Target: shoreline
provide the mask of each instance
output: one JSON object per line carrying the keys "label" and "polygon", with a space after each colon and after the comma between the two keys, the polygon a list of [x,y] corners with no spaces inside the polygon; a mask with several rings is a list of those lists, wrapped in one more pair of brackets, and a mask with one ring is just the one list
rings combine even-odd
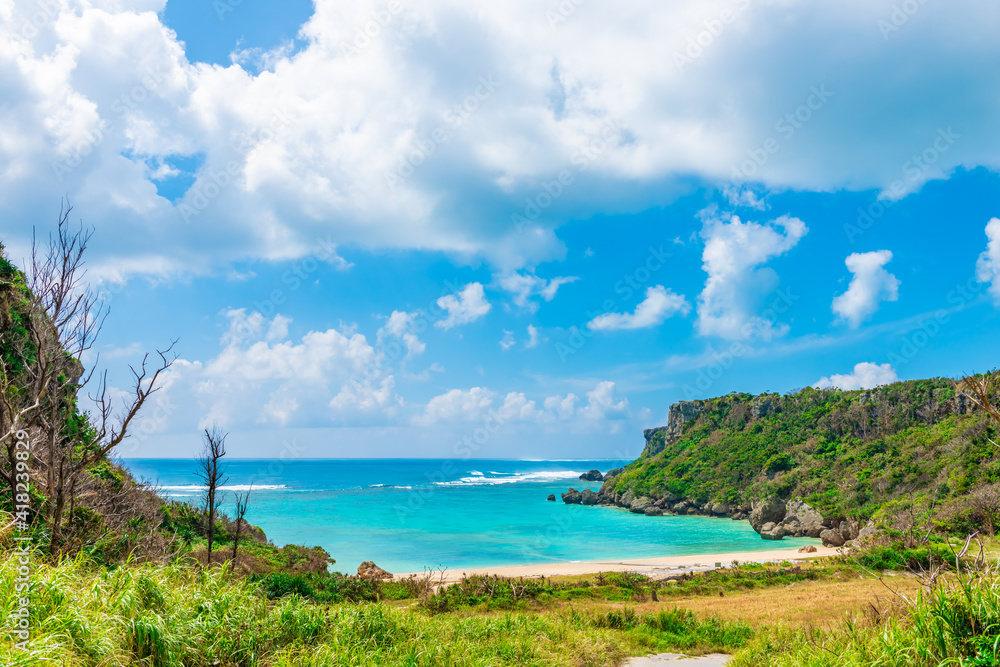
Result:
{"label": "shoreline", "polygon": [[[734,561],[761,563],[780,561],[800,561],[839,555],[839,548],[816,545],[817,552],[801,553],[795,548],[778,549],[759,551],[705,554],[614,560],[540,563],[527,565],[513,565],[466,569],[459,571],[446,571],[442,580],[438,574],[434,579],[449,583],[457,582],[465,575],[495,575],[512,578],[532,578],[562,576],[576,576],[592,574],[599,572],[635,572],[651,577],[675,575],[730,567]],[[426,572],[396,574],[394,578],[405,578],[410,576],[423,577]]]}

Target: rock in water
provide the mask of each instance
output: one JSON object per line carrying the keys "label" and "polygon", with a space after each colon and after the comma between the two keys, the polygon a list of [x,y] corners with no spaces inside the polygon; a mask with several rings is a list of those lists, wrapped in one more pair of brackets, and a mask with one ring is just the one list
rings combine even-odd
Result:
{"label": "rock in water", "polygon": [[359,565],[357,575],[360,579],[371,580],[390,580],[393,578],[392,574],[376,565],[371,561],[366,561]]}
{"label": "rock in water", "polygon": [[582,496],[580,492],[576,490],[571,487],[567,492],[561,494],[564,503],[569,504],[582,504]]}
{"label": "rock in water", "polygon": [[553,503],[556,499],[555,495],[554,494],[550,494],[547,498],[547,501],[553,501]]}
{"label": "rock in water", "polygon": [[581,492],[581,504],[586,505],[598,505],[598,494],[590,489],[587,489]]}
{"label": "rock in water", "polygon": [[578,478],[583,481],[604,481],[604,477],[600,471],[595,469],[592,469],[585,473]]}
{"label": "rock in water", "polygon": [[786,535],[784,527],[780,524],[770,522],[763,525],[760,532],[761,538],[767,540],[780,540]]}

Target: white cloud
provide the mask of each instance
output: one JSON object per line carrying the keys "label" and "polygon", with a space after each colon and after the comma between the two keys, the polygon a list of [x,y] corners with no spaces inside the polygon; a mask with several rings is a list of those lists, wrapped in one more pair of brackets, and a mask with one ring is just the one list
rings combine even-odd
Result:
{"label": "white cloud", "polygon": [[629,416],[628,400],[624,398],[618,399],[615,382],[609,381],[602,381],[591,391],[587,393],[588,404],[579,411],[582,417],[598,420],[610,420],[623,419]]}
{"label": "white cloud", "polygon": [[838,321],[846,321],[852,328],[856,328],[875,313],[882,301],[897,301],[900,282],[894,275],[885,270],[884,266],[892,260],[893,254],[888,249],[864,253],[854,253],[846,258],[845,263],[848,269],[853,275],[847,291],[835,297],[832,304],[832,310],[838,317]]}
{"label": "white cloud", "polygon": [[534,296],[539,296],[547,302],[553,300],[560,286],[577,281],[578,277],[558,277],[548,280],[529,273],[521,273],[516,272],[495,277],[497,285],[502,289],[512,294],[514,302],[519,307],[528,309],[533,312],[538,309],[538,303],[530,298]]}
{"label": "white cloud", "polygon": [[520,424],[550,424],[556,422],[567,422],[571,424],[582,419],[602,421],[619,422],[631,416],[627,399],[618,397],[614,381],[601,381],[586,395],[588,403],[578,408],[579,399],[574,393],[546,397],[542,402],[543,407],[539,409],[535,400],[531,400],[523,392],[508,392],[500,402],[497,393],[483,387],[474,387],[468,390],[454,389],[431,399],[420,414],[413,419],[415,424],[426,426],[439,423],[455,423],[482,422],[488,419],[495,420],[499,425]]}
{"label": "white cloud", "polygon": [[991,283],[988,291],[999,304],[1000,302],[1000,219],[993,217],[986,226],[986,232],[988,239],[987,249],[978,257],[976,275],[978,280],[983,283]]}
{"label": "white cloud", "polygon": [[596,317],[587,324],[588,328],[595,330],[608,331],[626,329],[637,329],[657,326],[668,318],[678,314],[687,315],[692,308],[684,296],[676,294],[660,285],[647,288],[644,300],[638,304],[634,313],[630,314],[607,313]]}
{"label": "white cloud", "polygon": [[539,333],[537,328],[532,325],[527,325],[527,331],[529,338],[524,347],[529,349],[537,346],[539,342]]}
{"label": "white cloud", "polygon": [[793,249],[809,229],[798,218],[783,216],[769,223],[742,222],[739,217],[733,216],[729,221],[711,220],[706,222],[701,234],[705,242],[703,257],[703,268],[708,275],[704,288],[698,298],[698,332],[703,335],[713,335],[732,340],[747,339],[755,336],[767,340],[787,332],[787,325],[777,325],[770,319],[762,318],[759,313],[762,301],[778,287],[778,275],[762,264]]}
{"label": "white cloud", "polygon": [[432,398],[427,404],[423,413],[415,421],[419,424],[425,425],[443,421],[474,421],[483,419],[493,404],[495,393],[483,387],[474,387],[468,390],[453,389],[441,395]]}
{"label": "white cloud", "polygon": [[[904,26],[884,32],[890,12],[884,4],[856,0],[818,5],[797,0],[749,4],[715,37],[704,26],[739,4],[728,0],[641,1],[624,11],[613,5],[580,7],[567,21],[552,26],[538,3],[520,0],[488,5],[431,0],[400,11],[358,55],[345,57],[341,50],[384,4],[381,0],[316,0],[315,13],[300,33],[305,45],[293,55],[282,46],[251,53],[266,69],[258,74],[243,68],[246,52],[226,66],[189,63],[177,35],[161,23],[162,2],[65,2],[33,37],[29,21],[39,10],[34,0],[7,0],[0,38],[0,148],[0,218],[25,221],[54,205],[52,192],[66,193],[87,221],[97,224],[103,240],[91,256],[95,272],[194,273],[239,258],[291,259],[321,252],[335,266],[337,246],[416,248],[486,259],[511,271],[561,257],[566,249],[551,230],[562,221],[662,206],[676,196],[679,178],[728,183],[737,167],[763,152],[750,177],[765,189],[889,188],[901,180],[904,192],[962,166],[1000,167],[1000,135],[993,130],[999,102],[982,98],[980,86],[954,83],[986,80],[999,51],[1000,6],[926,2]],[[176,170],[177,158],[205,156],[191,190],[176,203],[159,196],[153,178]],[[518,235],[509,216],[542,193],[552,199],[534,228]],[[699,57],[687,63],[683,52],[705,34],[712,38]],[[572,187],[556,191],[552,177],[565,168],[576,176]],[[577,168],[581,147],[601,146],[583,172]],[[448,113],[471,98],[476,109],[463,118]],[[25,247],[27,229],[15,229],[9,246]],[[962,136],[952,143],[938,141],[951,123]],[[779,153],[762,151],[769,138],[779,143]],[[448,142],[431,141],[438,127],[448,134]],[[810,52],[808,63],[789,55]],[[833,93],[822,102],[814,89]],[[386,180],[405,171],[392,188]]]}
{"label": "white cloud", "polygon": [[812,386],[819,388],[837,388],[843,390],[869,389],[897,382],[899,378],[890,363],[880,364],[868,362],[863,362],[855,365],[853,373],[845,375],[834,375],[822,378]]}
{"label": "white cloud", "polygon": [[403,341],[407,349],[407,358],[418,356],[424,353],[427,344],[420,340],[416,332],[419,325],[418,321],[421,317],[421,313],[417,312],[410,313],[394,310],[387,319],[386,323],[377,333],[377,339],[382,347],[386,337],[392,336]]}
{"label": "white cloud", "polygon": [[508,330],[503,330],[504,335],[499,344],[502,349],[506,351],[513,347],[516,343],[513,332]]}
{"label": "white cloud", "polygon": [[258,313],[248,314],[240,309],[225,312],[231,325],[221,339],[223,347],[217,356],[207,361],[180,360],[170,372],[162,393],[169,404],[180,406],[171,411],[171,422],[182,428],[187,418],[196,422],[187,427],[218,423],[234,428],[253,425],[272,426],[334,426],[394,423],[404,401],[395,393],[395,381],[389,367],[380,365],[378,354],[364,336],[346,329],[308,332],[297,341],[285,341],[290,320],[279,315],[268,321]]}
{"label": "white cloud", "polygon": [[474,282],[469,284],[456,295],[447,295],[437,300],[437,305],[448,312],[446,319],[436,322],[434,326],[447,330],[453,327],[470,323],[486,315],[491,309],[491,304],[486,301],[482,284]]}

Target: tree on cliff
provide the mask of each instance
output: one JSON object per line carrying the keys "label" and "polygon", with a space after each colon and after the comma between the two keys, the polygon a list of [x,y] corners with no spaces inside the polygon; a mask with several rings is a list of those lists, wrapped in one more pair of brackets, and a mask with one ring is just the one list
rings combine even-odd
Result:
{"label": "tree on cliff", "polygon": [[[71,206],[61,211],[55,233],[45,242],[34,241],[27,274],[19,272],[5,259],[0,267],[0,351],[0,435],[4,442],[6,459],[0,467],[0,477],[9,483],[12,501],[18,498],[15,432],[25,430],[30,439],[29,481],[46,496],[42,509],[51,527],[50,550],[55,551],[61,546],[65,509],[72,503],[81,474],[90,466],[104,459],[129,436],[129,430],[146,401],[157,390],[161,375],[169,369],[176,357],[172,355],[173,344],[157,353],[157,362],[147,354],[138,368],[131,366],[133,389],[128,396],[117,401],[107,385],[107,373],[86,372],[79,358],[93,348],[107,314],[97,294],[86,284],[83,258],[94,230],[70,225]],[[87,415],[78,408],[78,393],[94,380],[91,398],[95,410]]]}

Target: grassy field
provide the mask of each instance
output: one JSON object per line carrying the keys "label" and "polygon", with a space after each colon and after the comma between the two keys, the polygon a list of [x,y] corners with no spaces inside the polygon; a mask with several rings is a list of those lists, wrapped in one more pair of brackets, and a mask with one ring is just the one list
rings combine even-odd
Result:
{"label": "grassy field", "polygon": [[[100,566],[81,558],[56,565],[38,561],[30,574],[32,622],[31,653],[17,650],[9,637],[0,638],[0,665],[192,667],[229,666],[438,665],[531,665],[618,666],[628,656],[664,651],[698,654],[717,651],[737,654],[734,665],[938,665],[963,653],[988,655],[990,638],[996,639],[1000,595],[994,585],[925,598],[917,613],[887,613],[890,588],[844,561],[801,567],[744,565],[740,571],[716,572],[668,582],[652,582],[636,576],[606,574],[537,583],[536,595],[481,597],[485,587],[511,585],[507,580],[470,581],[436,595],[429,593],[378,602],[325,602],[268,588],[262,581],[234,575],[228,568],[207,569],[193,564]],[[0,562],[0,610],[7,619],[17,606],[17,558],[7,554]],[[904,595],[917,596],[918,582],[913,576],[898,572],[885,580]],[[964,660],[946,664],[979,665],[995,663]]]}

